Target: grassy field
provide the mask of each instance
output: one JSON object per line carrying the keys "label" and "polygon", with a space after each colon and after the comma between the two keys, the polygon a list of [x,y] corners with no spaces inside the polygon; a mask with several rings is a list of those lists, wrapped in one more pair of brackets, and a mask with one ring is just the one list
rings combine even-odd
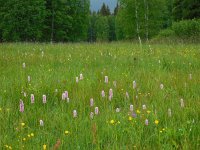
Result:
{"label": "grassy field", "polygon": [[[135,44],[129,43],[93,44],[19,44],[0,44],[0,149],[28,150],[53,149],[74,150],[78,149],[82,150],[87,149],[115,150],[120,149],[124,150],[131,149],[185,149],[196,150],[200,148],[200,45],[143,45],[142,48]],[[64,91],[68,91],[68,100],[65,96]],[[102,97],[102,90],[105,90],[105,97]],[[108,76],[108,83],[105,82],[105,76]],[[34,99],[31,100],[31,94],[34,94]],[[84,76],[80,80],[80,74]],[[93,97],[94,106],[92,103]]]}

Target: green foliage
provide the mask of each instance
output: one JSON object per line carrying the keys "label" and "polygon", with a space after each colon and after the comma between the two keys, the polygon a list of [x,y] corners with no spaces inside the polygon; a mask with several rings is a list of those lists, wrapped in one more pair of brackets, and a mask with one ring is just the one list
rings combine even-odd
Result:
{"label": "green foliage", "polygon": [[89,19],[88,36],[88,40],[89,42],[102,41],[115,41],[116,39],[116,24],[115,17],[117,16],[110,14],[109,7],[107,6],[103,3],[102,7],[101,8],[100,12],[96,13],[96,12],[91,13]]}
{"label": "green foliage", "polygon": [[168,28],[174,28],[172,29],[178,37],[195,36],[199,33],[198,22],[194,21],[191,22],[185,21],[178,23],[178,21],[196,19],[200,17],[200,0],[119,0],[119,2],[115,8],[113,13],[111,13],[109,8],[104,2],[103,4],[98,12],[93,14],[89,12],[90,4],[90,0],[25,0],[7,0],[9,1],[0,0],[0,41],[9,41],[7,42],[20,41],[63,42],[73,41],[71,42],[86,41],[111,41],[129,39],[140,39],[148,41],[148,40],[157,35],[161,36],[167,36],[173,33],[168,30]]}
{"label": "green foliage", "polygon": [[173,23],[172,27],[166,29],[159,32],[158,36],[157,36],[150,41],[153,43],[159,42],[164,43],[199,43],[200,41],[200,20],[198,19],[195,19],[191,20],[184,20],[177,22],[173,22]]}
{"label": "green foliage", "polygon": [[1,17],[0,24],[1,32],[3,41],[37,41],[41,39],[42,35],[44,19],[46,14],[45,9],[45,1],[43,0],[33,0],[35,1],[29,0],[25,0],[27,1],[21,0],[11,0],[7,1],[1,0],[0,3],[1,3],[0,10],[0,19]]}
{"label": "green foliage", "polygon": [[46,6],[48,14],[46,18],[45,25],[46,29],[44,32],[44,38],[48,41],[69,41],[73,41],[86,40],[87,31],[88,25],[89,5],[89,0],[65,0],[67,1],[59,0],[47,0],[47,2]]}
{"label": "green foliage", "polygon": [[[199,56],[200,45],[174,44],[151,45],[147,44],[140,47],[136,44],[131,43],[117,42],[118,43],[72,44],[36,44],[20,43],[10,44],[2,43],[0,49],[0,150],[8,150],[7,146],[11,146],[13,150],[42,150],[45,143],[47,150],[130,150],[136,149],[141,150],[199,150],[200,123],[199,116],[200,111],[199,107],[200,89],[199,79],[200,67],[200,54]],[[66,100],[62,100],[62,94],[65,90],[69,92],[69,104]],[[25,108],[23,114],[19,110],[19,103],[21,98],[23,100]],[[99,114],[90,119],[90,113],[95,111],[95,107],[99,108]],[[111,87],[113,91],[113,99],[109,101],[109,90]],[[81,72],[83,75],[83,79],[76,83],[75,78],[79,76]],[[72,118],[73,110],[77,110],[78,118]],[[47,96],[47,102],[43,105],[42,98],[43,94]],[[35,103],[31,103],[31,94],[35,95]],[[103,99],[101,96],[101,90],[104,90],[106,95]],[[94,98],[94,106],[90,106],[90,99]],[[135,80],[137,84],[136,89],[133,89],[133,81]],[[132,103],[134,110],[132,113],[129,108]],[[108,83],[104,83],[105,76],[108,76]],[[44,120],[44,126],[40,126],[40,120]],[[184,107],[181,107],[181,99],[183,97]],[[116,113],[116,108],[120,108],[120,112]],[[145,125],[145,119],[148,119],[148,125]],[[26,68],[21,67],[25,61]],[[160,89],[161,82],[165,87]],[[129,94],[129,99],[126,95],[126,90]],[[27,76],[31,77],[30,81],[27,80]],[[112,84],[116,80],[116,87]],[[160,122],[156,125],[155,120]],[[143,105],[146,105],[146,109],[144,109]],[[170,108],[171,115],[168,114]],[[35,136],[30,136],[32,132]],[[21,123],[25,123],[23,127]]]}
{"label": "green foliage", "polygon": [[[120,2],[120,6],[118,15],[117,24],[121,24],[120,29],[123,30],[124,37],[128,39],[137,38],[137,23],[140,37],[144,38],[146,37],[146,33],[148,32],[148,36],[151,37],[155,36],[163,27],[165,23],[167,8],[166,2],[162,0],[148,0],[144,1],[134,0],[121,0]],[[136,12],[137,10],[137,14],[136,16]]]}
{"label": "green foliage", "polygon": [[173,12],[174,20],[179,21],[177,20],[188,19],[195,19],[200,18],[200,1],[198,0],[174,0],[174,5]]}
{"label": "green foliage", "polygon": [[116,16],[118,14],[119,8],[119,4],[117,2],[117,5],[114,9],[114,15]]}
{"label": "green foliage", "polygon": [[88,41],[91,42],[95,42],[96,40],[97,35],[96,34],[97,30],[96,25],[96,20],[97,22],[98,17],[95,11],[94,13],[92,13],[89,17],[89,22],[88,33],[87,38],[88,36]]}
{"label": "green foliage", "polygon": [[109,31],[108,40],[111,41],[115,41],[116,39],[116,32],[115,27],[116,29],[115,25],[116,26],[115,20],[115,16],[109,16],[108,19]]}
{"label": "green foliage", "polygon": [[97,33],[97,41],[108,41],[109,33],[109,31],[108,18],[103,16],[99,16],[97,21],[96,22],[95,27],[96,25]]}
{"label": "green foliage", "polygon": [[99,14],[101,14],[103,16],[109,16],[111,14],[110,11],[109,7],[105,5],[105,4],[104,2],[99,12]]}
{"label": "green foliage", "polygon": [[170,37],[175,36],[175,32],[171,29],[168,28],[168,29],[161,30],[158,35],[160,37]]}
{"label": "green foliage", "polygon": [[200,37],[200,19],[196,20],[196,19],[192,20],[185,20],[177,22],[174,22],[172,26],[172,29],[178,37],[182,37],[185,38],[194,36],[194,37],[196,36]]}
{"label": "green foliage", "polygon": [[5,1],[1,0],[0,13],[0,35],[3,41],[57,41],[55,42],[64,41],[78,41],[87,39],[88,20],[89,12],[89,0],[28,0],[13,0]]}

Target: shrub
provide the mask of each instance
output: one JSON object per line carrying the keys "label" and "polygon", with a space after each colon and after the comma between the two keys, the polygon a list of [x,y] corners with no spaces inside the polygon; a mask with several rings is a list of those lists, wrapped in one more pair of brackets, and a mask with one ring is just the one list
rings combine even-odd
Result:
{"label": "shrub", "polygon": [[172,29],[178,37],[184,38],[187,37],[193,37],[200,36],[200,19],[196,20],[198,19],[195,19],[191,20],[185,20],[178,22],[174,22],[172,26]]}
{"label": "shrub", "polygon": [[175,32],[171,29],[167,28],[169,29],[165,29],[159,32],[158,37],[171,37],[175,35]]}

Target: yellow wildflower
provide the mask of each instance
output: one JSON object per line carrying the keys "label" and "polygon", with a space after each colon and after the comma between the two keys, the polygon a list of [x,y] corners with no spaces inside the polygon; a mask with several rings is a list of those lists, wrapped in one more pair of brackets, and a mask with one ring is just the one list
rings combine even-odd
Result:
{"label": "yellow wildflower", "polygon": [[7,148],[10,146],[6,145],[4,146]]}
{"label": "yellow wildflower", "polygon": [[21,123],[22,128],[24,125],[25,127],[25,123]]}
{"label": "yellow wildflower", "polygon": [[139,114],[140,114],[140,110],[136,110],[136,113]]}
{"label": "yellow wildflower", "polygon": [[26,138],[23,138],[23,141],[26,141]]}
{"label": "yellow wildflower", "polygon": [[152,112],[148,110],[147,109],[147,113],[150,114]]}
{"label": "yellow wildflower", "polygon": [[31,133],[31,136],[34,137],[34,133]]}
{"label": "yellow wildflower", "polygon": [[66,135],[69,134],[69,131],[66,130],[65,133]]}
{"label": "yellow wildflower", "polygon": [[130,115],[128,119],[130,121],[133,119]]}
{"label": "yellow wildflower", "polygon": [[12,147],[10,146],[7,148],[12,149]]}
{"label": "yellow wildflower", "polygon": [[43,150],[46,150],[47,149],[47,145],[45,143],[43,146]]}
{"label": "yellow wildflower", "polygon": [[28,135],[29,139],[31,136],[29,133]]}
{"label": "yellow wildflower", "polygon": [[159,121],[157,120],[155,120],[155,124],[158,125]]}
{"label": "yellow wildflower", "polygon": [[115,122],[116,121],[112,120],[111,119],[110,124],[114,124]]}

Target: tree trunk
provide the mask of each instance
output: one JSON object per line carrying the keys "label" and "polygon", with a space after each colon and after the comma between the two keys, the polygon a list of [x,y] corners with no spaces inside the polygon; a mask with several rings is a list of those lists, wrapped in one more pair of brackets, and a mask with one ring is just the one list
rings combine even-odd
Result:
{"label": "tree trunk", "polygon": [[139,33],[139,26],[138,15],[138,11],[137,0],[135,0],[135,11],[136,23],[136,27],[138,38],[138,39],[140,46],[142,45],[141,40]]}
{"label": "tree trunk", "polygon": [[148,38],[149,34],[149,28],[148,30],[149,27],[148,26],[149,20],[148,15],[149,17],[149,11],[148,0],[144,0],[145,16],[145,22],[146,36],[146,40],[148,43],[149,37]]}
{"label": "tree trunk", "polygon": [[52,14],[51,27],[51,43],[53,43],[54,37],[54,7],[52,2]]}

